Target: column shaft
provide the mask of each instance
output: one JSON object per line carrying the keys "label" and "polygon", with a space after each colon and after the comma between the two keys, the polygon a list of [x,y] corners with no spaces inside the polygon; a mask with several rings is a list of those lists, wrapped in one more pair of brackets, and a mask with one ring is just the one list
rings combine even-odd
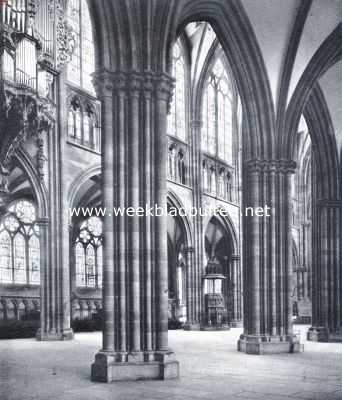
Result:
{"label": "column shaft", "polygon": [[292,333],[292,261],[291,218],[291,175],[294,171],[294,166],[292,162],[273,160],[265,161],[255,160],[247,163],[246,162],[244,175],[247,184],[243,185],[244,191],[245,206],[253,209],[253,215],[248,217],[244,224],[243,236],[244,240],[245,263],[244,270],[244,290],[245,318],[244,332],[238,343],[238,349],[247,353],[258,354],[278,352],[292,352],[300,350],[299,340]]}
{"label": "column shaft", "polygon": [[[168,103],[170,99],[171,79],[166,75],[160,75],[149,72],[144,73],[132,72],[128,73],[103,71],[98,73],[95,83],[103,104],[103,190],[105,207],[112,211],[113,205],[123,211],[123,215],[117,216],[106,215],[104,226],[104,235],[105,253],[103,302],[105,306],[104,342],[103,349],[99,351],[92,366],[92,380],[105,381],[144,379],[165,379],[178,376],[178,362],[174,360],[172,352],[168,348],[168,292],[166,190],[166,120]],[[150,206],[158,205],[158,211],[153,206],[151,216]],[[110,104],[113,98],[114,106]]]}
{"label": "column shaft", "polygon": [[340,200],[335,200],[323,199],[317,201],[313,214],[313,247],[315,250],[315,257],[313,257],[312,280],[313,284],[312,295],[312,326],[308,332],[308,340],[325,342],[342,335],[341,322],[341,295],[340,291],[341,283],[341,214],[342,204]]}

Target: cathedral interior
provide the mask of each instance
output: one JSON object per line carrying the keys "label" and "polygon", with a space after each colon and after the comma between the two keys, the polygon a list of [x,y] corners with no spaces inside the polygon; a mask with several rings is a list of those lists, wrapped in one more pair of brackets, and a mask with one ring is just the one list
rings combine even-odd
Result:
{"label": "cathedral interior", "polygon": [[[339,381],[342,327],[342,1],[333,0],[0,0],[0,364],[0,381],[4,386],[4,400],[27,399],[154,399],[237,398],[342,400],[342,385]],[[289,390],[291,379],[298,375],[298,388]],[[144,381],[136,386],[127,386],[127,381]],[[98,386],[97,382],[117,382],[113,385]],[[259,380],[258,369],[264,380],[264,387]],[[55,372],[45,377],[44,370]]]}

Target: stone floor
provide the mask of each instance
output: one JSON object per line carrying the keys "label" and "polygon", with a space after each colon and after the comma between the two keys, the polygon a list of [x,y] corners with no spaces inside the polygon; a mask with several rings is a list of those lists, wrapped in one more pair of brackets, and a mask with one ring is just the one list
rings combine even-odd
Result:
{"label": "stone floor", "polygon": [[[170,345],[176,353],[181,365],[181,376],[179,380],[160,382],[143,381],[130,383],[114,383],[108,384],[94,383],[90,381],[90,365],[101,342],[101,333],[78,334],[73,342],[37,342],[32,339],[0,341],[0,400],[86,400],[185,399],[212,400],[216,399],[281,400],[301,399],[306,400],[342,400],[342,343],[308,343],[304,341],[305,349],[304,353],[260,356],[240,354],[236,350],[236,342],[241,330],[233,329],[228,332],[196,332],[170,331],[169,338]],[[295,327],[302,330],[304,337],[305,327]]]}

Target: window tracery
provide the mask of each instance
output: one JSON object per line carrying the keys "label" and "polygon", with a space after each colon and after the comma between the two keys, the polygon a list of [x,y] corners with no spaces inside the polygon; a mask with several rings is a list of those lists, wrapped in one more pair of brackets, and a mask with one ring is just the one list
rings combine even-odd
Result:
{"label": "window tracery", "polygon": [[168,135],[174,136],[183,141],[186,141],[186,72],[186,66],[182,47],[179,40],[173,45],[172,64],[172,75],[175,79],[175,87],[171,105],[171,109],[168,118]]}
{"label": "window tracery", "polygon": [[98,112],[96,106],[85,100],[83,102],[78,96],[73,96],[70,102],[68,114],[68,137],[76,143],[96,151],[100,151],[100,132]]}
{"label": "window tracery", "polygon": [[202,179],[203,191],[208,194],[212,195],[231,202],[235,202],[233,187],[233,177],[231,168],[209,157],[205,157],[202,162]]}
{"label": "window tracery", "polygon": [[36,211],[34,206],[29,200],[19,200],[10,206],[7,213],[2,219],[0,225],[0,283],[7,284],[23,284],[40,285],[40,255],[39,228],[36,222]]}
{"label": "window tracery", "polygon": [[231,165],[233,164],[232,149],[232,117],[233,97],[231,84],[224,66],[222,60],[218,59],[209,74],[203,94],[202,113],[203,126],[202,131],[202,150],[211,155],[215,156]]}
{"label": "window tracery", "polygon": [[71,60],[68,65],[68,80],[72,83],[93,94],[96,94],[92,82],[91,75],[95,70],[95,65],[94,44],[92,28],[88,6],[85,0],[69,0],[67,13],[68,17],[68,21],[72,29],[75,36],[75,45]]}
{"label": "window tracery", "polygon": [[185,147],[183,143],[173,140],[169,139],[168,154],[168,179],[181,184],[187,185],[189,180],[188,177],[188,167],[187,162],[188,158],[187,147]]}
{"label": "window tracery", "polygon": [[76,287],[98,288],[102,288],[102,250],[103,243],[102,234],[102,222],[100,218],[96,217],[90,217],[80,225],[74,248],[76,275]]}

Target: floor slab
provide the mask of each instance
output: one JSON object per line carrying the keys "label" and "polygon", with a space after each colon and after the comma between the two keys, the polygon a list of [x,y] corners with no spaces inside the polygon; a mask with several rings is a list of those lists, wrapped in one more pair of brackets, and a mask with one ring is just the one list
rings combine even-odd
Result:
{"label": "floor slab", "polygon": [[342,400],[342,343],[327,343],[305,342],[305,330],[309,327],[299,326],[295,330],[301,330],[301,336],[304,343],[304,353],[294,354],[281,354],[258,356],[238,353],[236,344],[242,329],[236,328],[224,332],[169,331],[169,345],[175,352],[180,365],[180,379],[169,381],[155,381],[125,382],[106,384],[90,382],[90,367],[96,353],[101,346],[101,333],[76,334],[74,341],[64,342],[38,342],[33,339],[13,340],[0,340],[0,400],[128,400],[141,399],[156,400],[165,399],[174,400],[183,399],[211,400],[218,399],[307,400]]}

